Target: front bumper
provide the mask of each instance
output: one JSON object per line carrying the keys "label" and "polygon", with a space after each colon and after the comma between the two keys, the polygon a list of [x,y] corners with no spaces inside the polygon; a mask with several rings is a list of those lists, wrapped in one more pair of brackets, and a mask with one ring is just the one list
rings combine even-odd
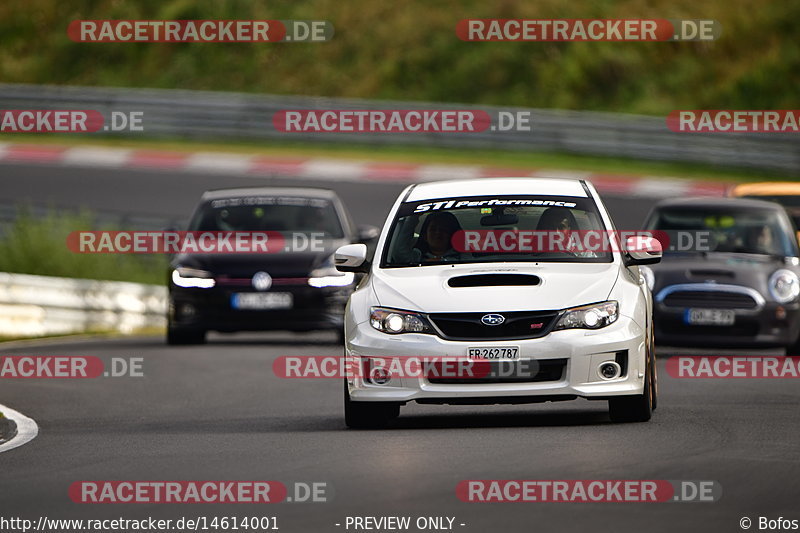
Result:
{"label": "front bumper", "polygon": [[661,345],[730,348],[759,348],[782,347],[794,344],[800,333],[800,306],[797,302],[780,305],[774,302],[765,302],[761,309],[733,309],[735,316],[735,324],[727,326],[689,325],[685,319],[688,308],[667,306],[658,302],[654,306],[655,341]]}
{"label": "front bumper", "polygon": [[[541,338],[509,341],[449,341],[434,335],[414,334],[388,335],[375,330],[366,321],[347,333],[346,356],[353,363],[363,364],[363,359],[368,357],[396,358],[411,357],[418,358],[433,357],[464,358],[469,347],[518,345],[520,362],[565,359],[566,364],[560,378],[552,381],[520,382],[504,382],[500,379],[490,383],[441,383],[421,376],[392,378],[385,385],[377,385],[364,379],[361,374],[348,378],[348,385],[351,399],[355,401],[370,401],[436,403],[525,403],[529,402],[572,399],[579,397],[591,399],[605,399],[613,396],[643,394],[646,365],[646,333],[631,319],[622,315],[614,324],[596,331],[574,329],[553,332]],[[619,377],[605,382],[597,373],[597,367],[604,362],[617,360],[620,354],[625,354],[625,372]]]}
{"label": "front bumper", "polygon": [[170,287],[168,318],[171,327],[200,330],[212,330],[225,332],[242,331],[260,331],[279,330],[306,331],[342,328],[345,304],[352,291],[353,286],[316,288],[305,285],[285,285],[272,291],[277,292],[287,292],[292,294],[292,307],[288,309],[263,310],[235,309],[232,305],[233,294],[256,292],[243,288],[227,288],[217,287],[209,289]]}

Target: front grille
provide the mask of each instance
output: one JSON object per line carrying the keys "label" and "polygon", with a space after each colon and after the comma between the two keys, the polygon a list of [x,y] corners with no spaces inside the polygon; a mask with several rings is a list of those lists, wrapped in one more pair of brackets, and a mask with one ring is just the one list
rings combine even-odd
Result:
{"label": "front grille", "polygon": [[472,367],[472,376],[461,377],[466,373],[460,372],[453,377],[453,373],[441,368],[444,363],[434,362],[427,374],[428,381],[433,384],[461,384],[520,383],[555,382],[562,380],[567,363],[567,359],[546,359],[542,360],[526,360],[501,362],[491,361],[474,361]]}
{"label": "front grille", "polygon": [[[542,337],[550,332],[558,315],[557,311],[520,311],[516,312],[482,313],[434,313],[429,315],[432,322],[441,331],[443,338],[451,340],[503,340],[526,339]],[[481,319],[488,314],[500,314],[506,319],[502,324],[492,326],[484,324]]]}
{"label": "front grille", "polygon": [[679,307],[684,308],[695,307],[725,309],[753,309],[759,306],[757,303],[750,295],[740,293],[723,291],[710,291],[676,291],[669,294],[663,299],[663,304],[669,307]]}

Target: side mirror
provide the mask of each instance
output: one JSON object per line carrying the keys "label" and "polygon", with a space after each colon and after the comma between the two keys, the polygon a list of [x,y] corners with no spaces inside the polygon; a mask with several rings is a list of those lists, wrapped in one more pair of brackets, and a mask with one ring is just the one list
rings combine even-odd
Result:
{"label": "side mirror", "polygon": [[364,244],[348,244],[337,249],[334,255],[334,264],[336,269],[341,272],[368,273],[370,265],[366,258],[367,256],[367,246]]}
{"label": "side mirror", "polygon": [[371,225],[359,225],[357,229],[357,234],[358,242],[362,243],[366,243],[375,239],[379,236],[380,232],[379,228]]}
{"label": "side mirror", "polygon": [[651,236],[641,235],[631,236],[626,239],[625,254],[625,262],[626,266],[635,265],[644,265],[657,263],[661,261],[662,257],[662,247],[660,241]]}

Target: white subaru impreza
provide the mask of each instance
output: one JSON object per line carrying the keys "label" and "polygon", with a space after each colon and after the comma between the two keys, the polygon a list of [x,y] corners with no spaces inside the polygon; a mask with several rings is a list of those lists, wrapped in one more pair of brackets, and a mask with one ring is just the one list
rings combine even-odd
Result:
{"label": "white subaru impreza", "polygon": [[380,427],[399,415],[399,407],[409,402],[444,404],[512,404],[576,399],[607,400],[613,421],[648,421],[656,404],[656,378],[651,295],[637,265],[659,262],[662,253],[658,240],[641,248],[638,237],[629,237],[620,244],[609,214],[591,183],[581,180],[539,178],[491,178],[424,183],[408,186],[395,202],[379,237],[374,258],[369,260],[365,244],[352,244],[339,248],[334,256],[337,270],[366,274],[348,301],[345,317],[345,359],[350,369],[344,385],[345,424],[352,428]]}

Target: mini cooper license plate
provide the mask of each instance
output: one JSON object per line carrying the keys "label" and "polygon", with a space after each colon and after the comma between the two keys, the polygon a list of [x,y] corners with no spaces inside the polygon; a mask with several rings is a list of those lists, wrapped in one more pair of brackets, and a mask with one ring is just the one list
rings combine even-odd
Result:
{"label": "mini cooper license plate", "polygon": [[278,309],[288,309],[292,307],[293,303],[293,297],[292,293],[278,292],[272,293],[236,293],[232,295],[231,304],[234,309],[253,310]]}
{"label": "mini cooper license plate", "polygon": [[487,346],[485,347],[469,347],[467,353],[468,359],[477,360],[519,360],[519,346]]}
{"label": "mini cooper license plate", "polygon": [[686,310],[685,318],[687,323],[693,325],[717,325],[724,326],[733,325],[735,321],[735,313],[733,310],[719,309],[701,309],[694,308]]}

